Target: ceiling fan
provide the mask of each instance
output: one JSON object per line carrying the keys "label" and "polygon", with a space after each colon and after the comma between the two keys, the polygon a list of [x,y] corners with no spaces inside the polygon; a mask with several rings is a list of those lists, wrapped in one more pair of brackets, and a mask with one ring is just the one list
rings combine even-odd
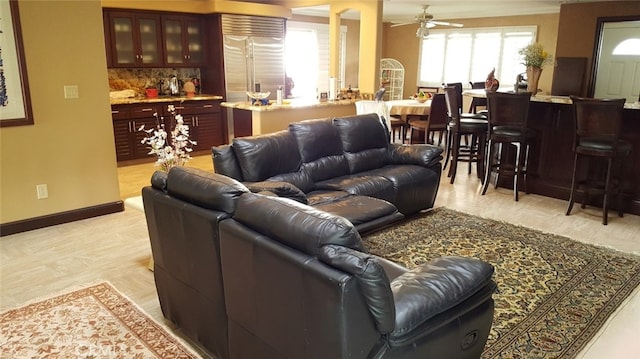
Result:
{"label": "ceiling fan", "polygon": [[391,27],[401,26],[416,23],[420,25],[416,32],[416,37],[426,37],[428,34],[428,29],[432,28],[438,25],[445,26],[459,27],[463,27],[463,25],[458,23],[453,23],[441,21],[433,20],[433,15],[427,12],[429,5],[423,5],[423,13],[419,14],[415,16],[415,20],[411,22],[401,23],[391,25]]}

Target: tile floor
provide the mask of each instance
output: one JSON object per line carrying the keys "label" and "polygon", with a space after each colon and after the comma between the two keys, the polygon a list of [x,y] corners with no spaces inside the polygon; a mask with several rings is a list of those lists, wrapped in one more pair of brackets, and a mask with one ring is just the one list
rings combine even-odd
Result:
{"label": "tile floor", "polygon": [[[17,234],[0,238],[0,311],[65,289],[102,279],[110,282],[159,322],[164,322],[156,296],[152,273],[147,268],[150,252],[143,212],[128,208],[123,212]],[[534,195],[522,195],[519,202],[513,202],[511,190],[490,188],[485,196],[479,195],[480,184],[475,176],[467,176],[464,171],[458,174],[453,185],[443,176],[436,204],[472,214],[509,222],[565,236],[588,243],[640,255],[640,216],[626,215],[623,219],[613,215],[608,226],[601,225],[598,209],[575,209],[571,216],[565,216],[565,201]],[[603,327],[577,358],[594,359],[627,359],[640,357],[640,287],[636,289],[632,294]],[[140,188],[148,183],[154,168],[152,163],[119,168],[121,195],[123,199],[139,195]],[[212,171],[211,157],[206,155],[194,158],[188,165]]]}

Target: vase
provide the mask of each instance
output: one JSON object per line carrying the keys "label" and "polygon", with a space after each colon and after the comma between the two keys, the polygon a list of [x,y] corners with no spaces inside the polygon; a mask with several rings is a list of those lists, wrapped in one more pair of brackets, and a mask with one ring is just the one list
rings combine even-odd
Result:
{"label": "vase", "polygon": [[531,92],[533,96],[534,95],[538,92],[538,84],[542,70],[542,69],[543,68],[530,66],[531,67],[527,67],[526,74],[527,72],[527,82],[528,80],[527,88],[527,92]]}

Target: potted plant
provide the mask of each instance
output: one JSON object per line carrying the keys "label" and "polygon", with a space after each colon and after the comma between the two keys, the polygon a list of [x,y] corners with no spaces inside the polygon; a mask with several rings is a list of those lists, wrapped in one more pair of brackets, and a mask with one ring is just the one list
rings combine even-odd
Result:
{"label": "potted plant", "polygon": [[191,159],[189,154],[192,150],[191,146],[198,143],[189,139],[189,126],[184,123],[183,118],[176,110],[174,105],[168,105],[168,110],[171,115],[169,127],[169,134],[165,129],[165,124],[160,119],[158,114],[154,113],[156,120],[156,128],[145,129],[143,124],[138,130],[146,132],[148,136],[143,139],[141,143],[149,145],[150,150],[149,154],[154,154],[157,158],[155,165],[168,172],[173,167],[183,165]]}
{"label": "potted plant", "polygon": [[538,84],[543,65],[551,63],[553,57],[547,52],[546,52],[541,44],[537,42],[533,42],[518,51],[519,55],[523,56],[523,63],[526,67],[528,84],[526,90],[534,95],[538,92]]}

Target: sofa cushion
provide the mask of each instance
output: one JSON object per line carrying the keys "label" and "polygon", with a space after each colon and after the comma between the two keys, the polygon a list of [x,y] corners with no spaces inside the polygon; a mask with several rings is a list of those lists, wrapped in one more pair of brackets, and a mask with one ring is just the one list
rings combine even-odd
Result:
{"label": "sofa cushion", "polygon": [[250,191],[239,182],[229,177],[222,175],[205,171],[199,169],[186,167],[174,167],[169,172],[167,176],[166,185],[167,193],[171,196],[197,205],[205,208],[224,212],[232,214],[236,207],[236,202],[239,196]]}
{"label": "sofa cushion", "polygon": [[215,172],[235,179],[239,181],[243,181],[242,173],[240,168],[232,146],[230,145],[221,145],[223,146],[212,147],[212,153],[214,169]]}
{"label": "sofa cushion", "polygon": [[316,183],[316,189],[321,190],[327,190],[344,191],[356,195],[369,196],[392,202],[395,196],[395,187],[392,181],[382,176],[376,175],[354,174],[330,179]]}
{"label": "sofa cushion", "polygon": [[274,197],[251,193],[247,193],[238,198],[238,208],[234,216],[235,220],[272,239],[276,240],[310,255],[317,257],[319,251],[322,246],[328,244],[336,244],[358,250],[365,251],[358,231],[348,220],[286,198]]}
{"label": "sofa cushion", "polygon": [[367,223],[374,222],[378,219],[387,218],[390,223],[401,219],[405,216],[400,215],[396,207],[392,204],[386,201],[371,197],[354,195],[339,198],[333,201],[327,201],[323,203],[314,205],[314,208],[343,217],[350,221],[356,227]]}
{"label": "sofa cushion", "polygon": [[343,151],[341,139],[336,128],[330,119],[317,119],[315,120],[308,120],[290,124],[289,129],[296,141],[298,146],[303,164],[303,169],[309,174],[313,181],[317,181],[349,174],[349,167]]}
{"label": "sofa cushion", "polygon": [[339,118],[335,118],[333,121],[338,131],[349,167],[351,174],[355,173],[381,167],[387,164],[388,156],[388,148],[389,144],[387,135],[378,114],[366,114]]}
{"label": "sofa cushion", "polygon": [[241,137],[233,139],[233,146],[243,177],[245,181],[256,182],[261,181],[278,174],[298,171],[301,163],[300,155],[295,140],[289,131],[284,130],[275,133],[249,137]]}
{"label": "sofa cushion", "polygon": [[243,183],[251,192],[258,193],[265,192],[269,192],[274,195],[280,197],[289,198],[295,200],[300,203],[307,204],[307,199],[304,193],[298,188],[292,184],[288,182],[274,181],[262,181],[260,182],[247,182]]}
{"label": "sofa cushion", "polygon": [[308,174],[301,167],[300,171],[278,174],[274,176],[265,179],[268,181],[289,182],[298,188],[305,193],[312,191],[315,187],[314,183]]}

